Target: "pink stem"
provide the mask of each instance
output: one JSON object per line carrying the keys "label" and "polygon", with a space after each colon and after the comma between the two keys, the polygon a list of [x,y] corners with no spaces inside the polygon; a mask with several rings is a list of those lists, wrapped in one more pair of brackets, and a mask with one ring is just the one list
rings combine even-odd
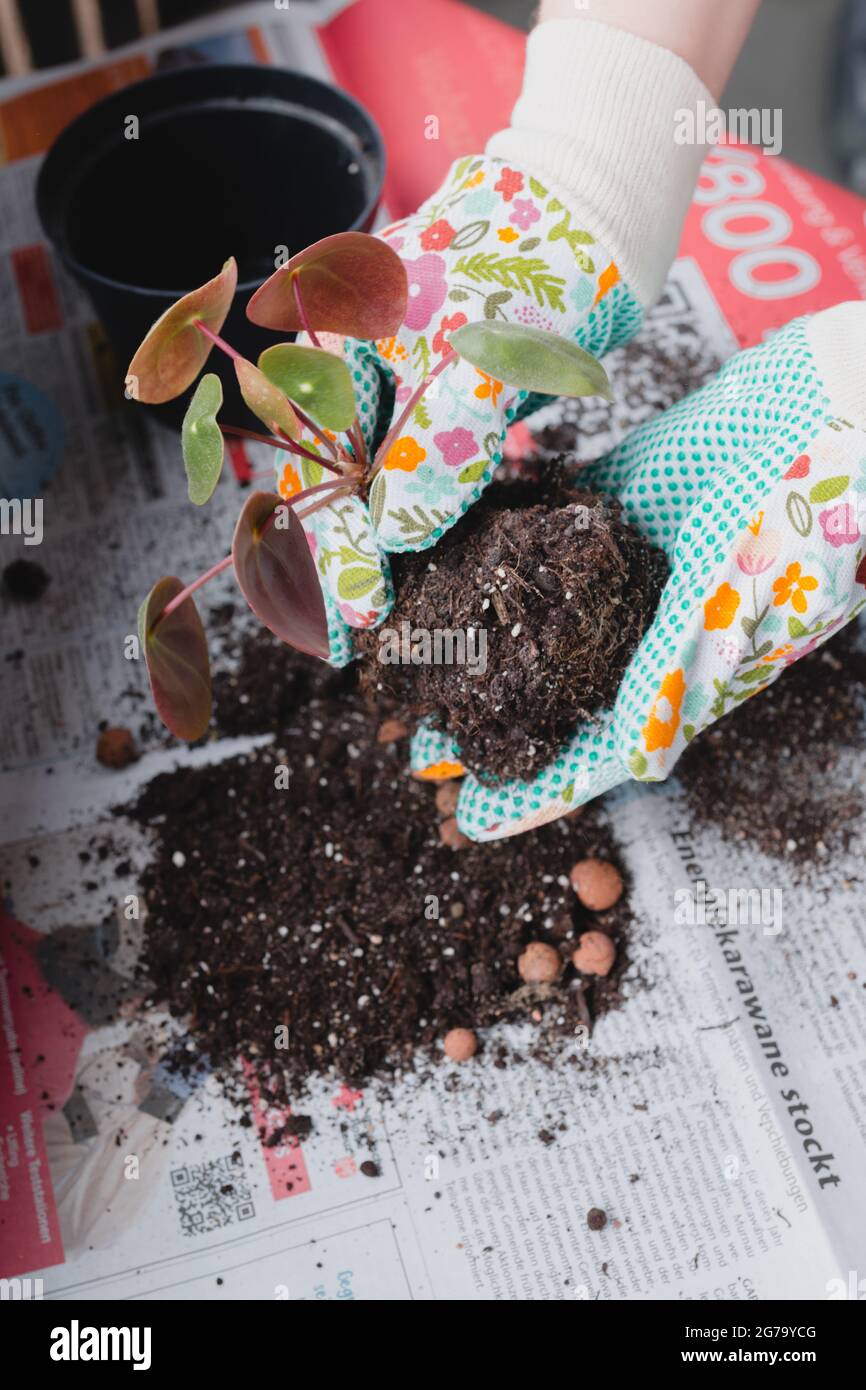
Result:
{"label": "pink stem", "polygon": [[333,443],[306,414],[296,403],[292,402],[292,407],[301,424],[308,429],[331,454],[333,458],[337,457],[336,449]]}
{"label": "pink stem", "polygon": [[340,489],[335,489],[331,496],[327,498],[323,498],[301,512],[297,513],[298,517],[302,520],[331,502],[339,496],[344,495],[349,496],[355,492],[355,488],[349,484],[345,484]]}
{"label": "pink stem", "polygon": [[339,469],[286,436],[276,439],[261,433],[238,427],[220,425],[221,432],[225,435],[247,438],[293,454],[319,464],[330,472],[339,473]]}
{"label": "pink stem", "polygon": [[352,444],[356,462],[362,470],[366,470],[367,460],[367,452],[360,423],[356,417],[355,421],[348,432],[347,436]]}
{"label": "pink stem", "polygon": [[322,498],[312,506],[297,514],[298,518],[302,519],[328,503],[336,496],[342,493],[349,495],[356,491],[356,486],[350,482],[337,479],[328,481],[309,487],[283,501],[294,508],[299,503],[316,494],[330,492],[332,496]]}
{"label": "pink stem", "polygon": [[[300,286],[300,274],[295,271],[291,273],[292,286],[296,307],[304,330],[307,334],[313,346],[321,349],[322,345],[311,325],[304,302]],[[356,461],[361,468],[365,468],[367,459],[365,446],[357,420],[353,424],[347,432],[347,437],[352,445]]]}
{"label": "pink stem", "polygon": [[413,392],[395,423],[389,429],[378,450],[370,474],[371,479],[381,467],[394,441],[399,435],[406,422],[434,379],[459,356],[453,348],[448,353],[428,374]]}
{"label": "pink stem", "polygon": [[214,577],[232,564],[232,555],[229,554],[177,594],[164,608],[158,621],[160,621],[168,616],[174,611],[193,593]]}
{"label": "pink stem", "polygon": [[343,487],[353,487],[344,479],[333,479],[309,487],[285,500],[291,505],[294,506],[312,495],[332,490]]}
{"label": "pink stem", "polygon": [[[200,320],[195,320],[194,324],[213,344],[217,346],[233,360],[242,361],[246,359],[223,339],[212,331]],[[292,402],[295,413],[300,421],[318,440],[329,452],[335,460],[337,456],[333,444],[300,408]],[[300,291],[297,274],[293,274],[292,278],[298,310],[306,332],[315,346],[321,348],[321,344],[309,324]],[[284,447],[299,456],[318,462],[323,462],[320,458],[293,441],[281,431],[281,437],[287,442],[277,447]],[[233,433],[268,443],[275,443],[266,436],[249,431],[232,430],[228,427],[221,426],[224,433]],[[330,466],[326,463],[322,463],[325,468]],[[363,452],[363,441],[361,447]]]}
{"label": "pink stem", "polygon": [[[195,320],[194,325],[215,345],[228,355],[233,361],[244,361],[244,357],[218,335],[213,332],[200,320]],[[298,406],[292,403],[293,409],[301,422],[336,459],[336,453],[332,444]],[[248,437],[271,443],[265,436],[247,432]],[[281,437],[287,440],[287,448],[292,449],[294,442],[281,432]],[[306,328],[316,346],[320,346],[311,329]],[[299,311],[304,316],[302,301],[299,305]],[[224,432],[228,432],[228,427],[222,427]],[[305,457],[317,457],[306,453]]]}
{"label": "pink stem", "polygon": [[291,271],[292,288],[297,309],[304,330],[307,334],[314,347],[321,348],[321,343],[311,325],[307,314],[300,287],[300,277],[298,271]]}
{"label": "pink stem", "polygon": [[[234,558],[229,554],[218,562],[192,582],[166,604],[157,621],[161,621],[182,605],[184,601],[205,584],[232,564]],[[342,479],[333,479],[312,486],[285,500],[288,505],[294,506],[312,496],[337,489],[354,490]],[[305,512],[299,515],[309,514]]]}
{"label": "pink stem", "polygon": [[223,339],[217,334],[212,331],[200,320],[195,320],[194,325],[207,338],[233,360],[244,360],[241,354],[234,349]]}

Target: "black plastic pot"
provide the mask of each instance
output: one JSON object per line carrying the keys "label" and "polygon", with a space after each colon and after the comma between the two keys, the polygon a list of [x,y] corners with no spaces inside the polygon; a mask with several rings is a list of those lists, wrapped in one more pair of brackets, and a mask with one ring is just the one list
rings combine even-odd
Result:
{"label": "black plastic pot", "polygon": [[[239,262],[239,291],[223,332],[229,341],[253,361],[268,344],[286,337],[251,325],[244,316],[247,300],[260,283],[272,273],[284,246],[290,255],[323,236],[342,230],[370,228],[380,198],[385,160],[382,138],[372,118],[348,95],[306,74],[266,66],[212,65],[164,73],[125,88],[96,104],[67,127],[50,149],[37,180],[37,206],[43,229],[72,275],[87,290],[115,353],[120,386],[128,363],[150,324],[183,294],[212,277],[230,254]],[[250,423],[227,358],[215,351],[207,364],[223,377],[227,401],[221,416],[228,423]],[[149,410],[173,423],[182,417],[186,400]]]}

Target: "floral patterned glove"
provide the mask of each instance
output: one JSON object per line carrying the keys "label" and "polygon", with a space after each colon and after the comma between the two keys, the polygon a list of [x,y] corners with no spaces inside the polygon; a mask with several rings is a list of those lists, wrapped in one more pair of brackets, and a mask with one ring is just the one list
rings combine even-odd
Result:
{"label": "floral patterned glove", "polygon": [[[580,475],[587,486],[620,498],[626,519],[666,552],[672,569],[655,618],[627,668],[613,709],[579,731],[557,759],[532,782],[486,787],[470,775],[462,787],[457,815],[462,830],[475,839],[495,839],[556,818],[629,777],[650,781],[667,778],[689,740],[736,705],[759,692],[861,610],[866,592],[866,303],[857,301],[791,322],[767,343],[735,355],[709,384],[634,432],[615,451]],[[440,735],[421,730],[413,742],[413,766],[427,776],[455,775],[460,752]]]}
{"label": "floral patterned glove", "polygon": [[[328,609],[332,661],[343,665],[353,656],[351,629],[380,624],[393,604],[387,553],[431,547],[482,493],[500,461],[506,428],[538,403],[524,392],[510,389],[461,358],[445,369],[407,416],[404,409],[414,390],[449,352],[448,334],[467,321],[503,319],[560,333],[597,356],[629,339],[664,282],[700,165],[702,149],[674,143],[675,111],[709,97],[689,67],[675,55],[631,34],[589,21],[555,20],[538,26],[529,39],[524,89],[510,128],[493,137],[486,155],[457,160],[443,186],[414,216],[380,233],[404,260],[410,285],[407,319],[396,337],[372,344],[345,340],[341,347],[355,379],[360,419],[368,448],[393,428],[393,439],[365,502],[356,497],[323,506],[306,523],[321,575]],[[324,477],[318,464],[280,456],[277,487],[286,498]],[[304,446],[318,451],[307,433]]]}

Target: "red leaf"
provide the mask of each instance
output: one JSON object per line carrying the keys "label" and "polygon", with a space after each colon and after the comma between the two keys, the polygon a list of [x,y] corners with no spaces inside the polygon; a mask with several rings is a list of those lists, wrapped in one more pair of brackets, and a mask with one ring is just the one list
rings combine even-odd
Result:
{"label": "red leaf", "polygon": [[407,273],[397,253],[381,239],[358,231],[330,235],[298,253],[263,284],[247,305],[247,316],[256,324],[277,330],[299,331],[304,327],[295,300],[291,277],[297,273],[307,318],[315,332],[331,332],[365,340],[394,336],[401,325],[406,311],[408,292]]}
{"label": "red leaf", "polygon": [[156,708],[165,726],[179,738],[190,741],[200,738],[207,731],[211,710],[211,683],[207,642],[203,626],[193,600],[190,596],[167,616],[162,616],[166,607],[185,587],[178,578],[169,575],[157,582],[140,608],[138,622],[140,644],[145,659]]}
{"label": "red leaf", "polygon": [[866,586],[866,554],[864,554],[859,563],[855,575],[855,579],[858,584]]}
{"label": "red leaf", "polygon": [[292,507],[276,494],[257,491],[249,496],[238,519],[232,543],[232,555],[237,581],[250,607],[263,624],[281,640],[306,653],[325,659],[329,654],[327,614],[318,573],[303,527]]}
{"label": "red leaf", "polygon": [[212,349],[212,343],[194,325],[200,319],[214,334],[219,334],[231,306],[237,283],[237,268],[234,258],[229,258],[216,277],[173,304],[151,327],[130,363],[126,378],[127,391],[131,398],[150,404],[159,404],[180,396],[196,379]]}

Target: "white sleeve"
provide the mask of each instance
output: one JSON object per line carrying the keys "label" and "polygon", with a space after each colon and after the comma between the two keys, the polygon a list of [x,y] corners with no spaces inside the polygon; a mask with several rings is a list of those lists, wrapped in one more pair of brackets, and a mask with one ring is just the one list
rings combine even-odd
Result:
{"label": "white sleeve", "polygon": [[578,217],[579,224],[609,249],[624,279],[645,308],[659,295],[677,247],[706,146],[677,143],[675,136],[683,110],[715,109],[715,101],[687,63],[674,53],[620,29],[590,20],[556,19],[539,24],[529,37],[523,91],[513,111],[511,127],[492,136],[486,152],[547,180]]}

